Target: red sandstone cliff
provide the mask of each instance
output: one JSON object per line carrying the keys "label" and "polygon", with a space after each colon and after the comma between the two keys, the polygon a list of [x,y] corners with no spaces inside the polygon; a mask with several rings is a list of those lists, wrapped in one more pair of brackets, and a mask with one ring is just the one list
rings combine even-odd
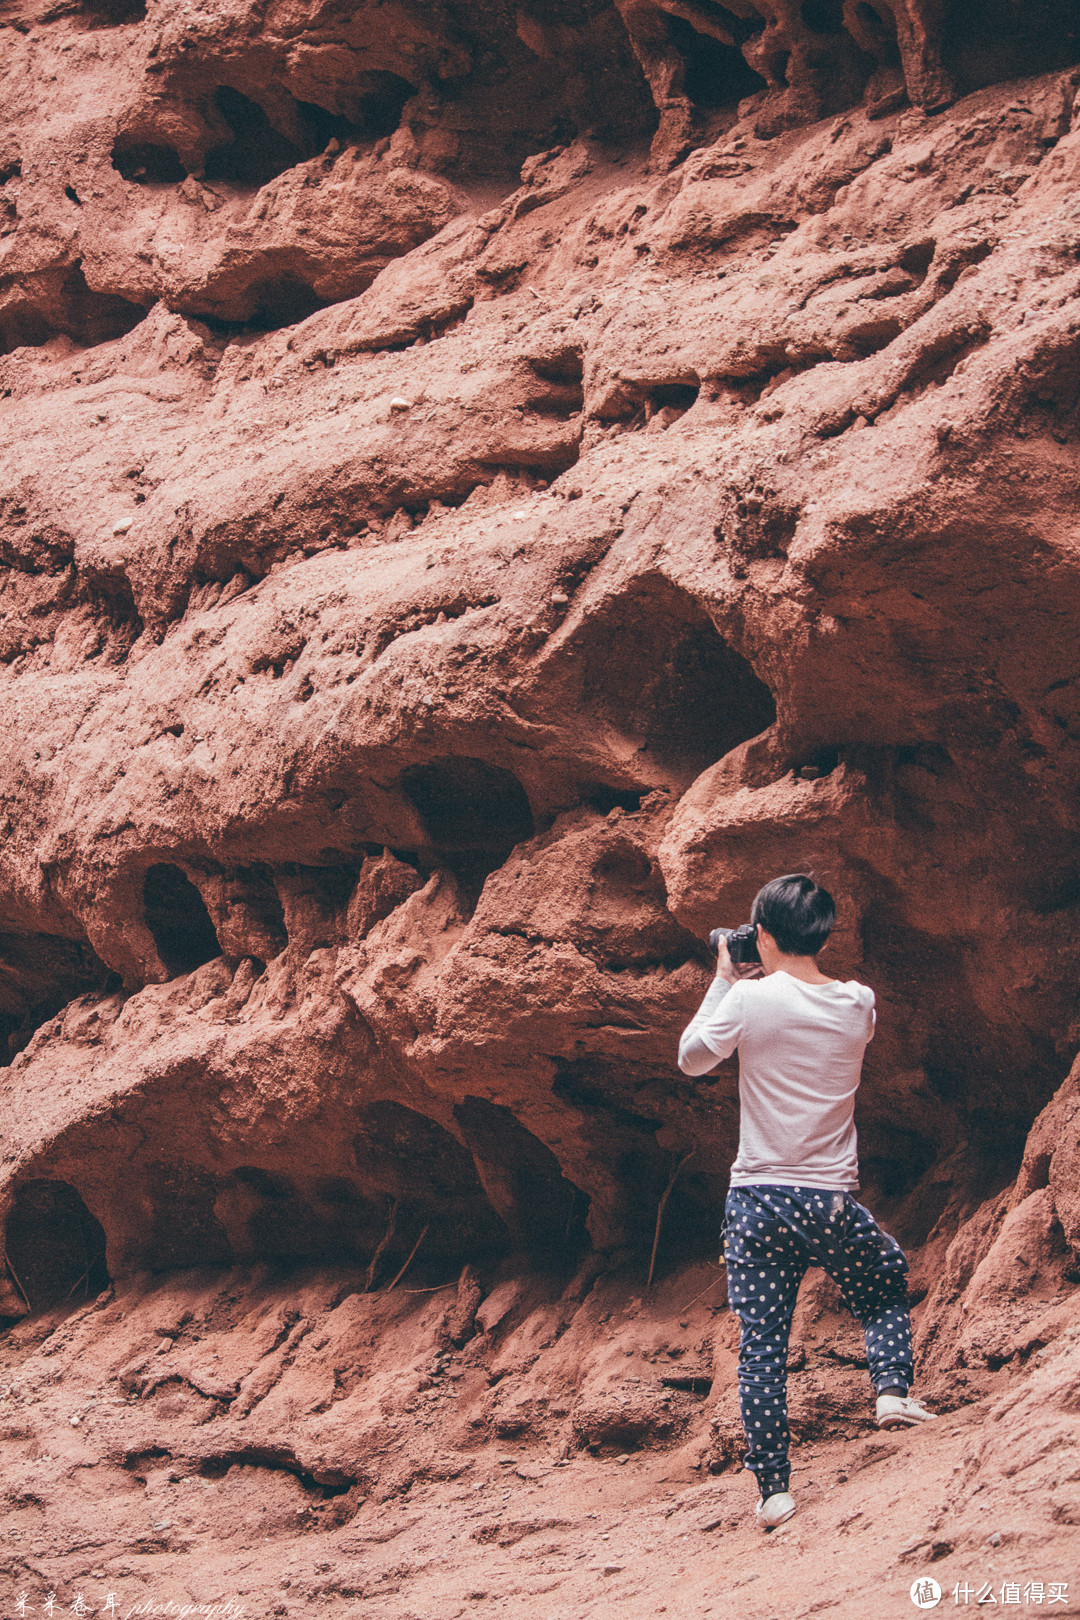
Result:
{"label": "red sandstone cliff", "polygon": [[[250,1614],[529,1615],[865,1612],[868,1590],[897,1615],[928,1566],[941,1583],[1073,1580],[1064,1613],[1080,1613],[1076,1492],[1080,1469],[1080,1104],[1077,1097],[1080,729],[1080,26],[1075,5],[627,0],[541,6],[0,0],[0,690],[0,929],[2,1312],[3,1601],[242,1601]],[[864,1197],[911,1251],[922,1390],[952,1416],[918,1437],[871,1436],[858,1340],[826,1287],[807,1287],[791,1350],[801,1516],[764,1551],[748,1526],[732,1389],[735,1341],[714,1250],[737,1123],[734,1068],[691,1082],[674,1068],[675,1039],[708,979],[702,933],[741,916],[764,877],[811,864],[843,900],[829,967],[874,985],[880,1019],[859,1102]],[[644,1286],[660,1196],[690,1150],[667,1204],[653,1289]]]}

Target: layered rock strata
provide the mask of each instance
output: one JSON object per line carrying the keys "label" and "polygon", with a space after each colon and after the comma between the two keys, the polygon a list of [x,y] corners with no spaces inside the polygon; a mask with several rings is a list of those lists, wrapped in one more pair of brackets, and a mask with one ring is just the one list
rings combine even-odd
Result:
{"label": "layered rock strata", "polygon": [[[0,7],[6,122],[0,149],[0,679],[7,698],[0,752],[0,1014],[8,1061],[0,1101],[9,1397],[48,1433],[69,1420],[103,1467],[143,1481],[155,1453],[185,1478],[267,1466],[314,1493],[326,1535],[372,1501],[453,1477],[488,1439],[565,1458],[628,1448],[721,1474],[737,1457],[730,1320],[717,1304],[716,1233],[738,1125],[734,1065],[692,1082],[674,1068],[675,1038],[708,982],[707,929],[740,920],[765,877],[811,866],[842,901],[829,969],[874,985],[880,1017],[858,1106],[865,1198],[911,1250],[922,1374],[945,1407],[996,1399],[1039,1509],[1023,1534],[1058,1536],[1080,1301],[1075,1054],[1080,928],[1077,446],[1080,441],[1080,70],[1074,6],[978,18],[965,7],[624,1],[514,13],[484,7],[17,4]],[[801,1310],[792,1409],[809,1445],[866,1405],[858,1347],[820,1286]],[[416,1401],[457,1370],[465,1398],[427,1434]],[[1008,1493],[997,1460],[970,1452],[964,1490]],[[87,1560],[70,1547],[47,1578],[78,1579]],[[1059,1462],[1041,1474],[1040,1400]]]}

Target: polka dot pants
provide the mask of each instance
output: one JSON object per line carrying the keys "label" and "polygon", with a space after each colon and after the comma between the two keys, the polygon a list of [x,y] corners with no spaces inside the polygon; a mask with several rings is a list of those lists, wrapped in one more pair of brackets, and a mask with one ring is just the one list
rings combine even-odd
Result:
{"label": "polka dot pants", "polygon": [[912,1379],[911,1331],[906,1299],[907,1262],[898,1244],[848,1192],[755,1183],[731,1188],[726,1200],[724,1242],[729,1302],[742,1323],[738,1375],[742,1418],[748,1445],[744,1463],[756,1476],[763,1498],[789,1488],[786,1364],[789,1332],[800,1282],[809,1266],[820,1266],[839,1284],[846,1306],[863,1326],[871,1381],[876,1392],[893,1385],[909,1389]]}

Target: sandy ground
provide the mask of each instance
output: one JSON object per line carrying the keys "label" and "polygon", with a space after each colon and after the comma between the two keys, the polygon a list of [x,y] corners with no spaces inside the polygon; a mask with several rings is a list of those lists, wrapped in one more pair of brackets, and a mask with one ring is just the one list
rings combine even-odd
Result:
{"label": "sandy ground", "polygon": [[[1080,1614],[1076,1430],[1057,1421],[1054,1406],[1075,1410],[1077,1343],[1071,1330],[1017,1371],[996,1374],[987,1393],[919,1430],[879,1434],[867,1413],[840,1419],[841,1431],[793,1446],[795,1519],[768,1536],[756,1528],[752,1482],[736,1465],[715,1476],[693,1465],[692,1447],[596,1456],[552,1440],[490,1441],[453,1453],[431,1444],[431,1473],[382,1501],[378,1487],[322,1487],[254,1447],[238,1462],[215,1439],[219,1418],[188,1431],[189,1458],[178,1456],[179,1394],[166,1406],[92,1382],[93,1358],[78,1352],[77,1324],[57,1313],[48,1337],[20,1350],[12,1332],[0,1339],[4,1502],[0,1524],[2,1615],[45,1614],[50,1592],[57,1612],[129,1615],[178,1612],[188,1605],[218,1605],[220,1615],[380,1617],[386,1620],[453,1620],[468,1614],[560,1620],[610,1614],[645,1620],[659,1614],[789,1620],[820,1612],[851,1620],[913,1614],[912,1583],[929,1576],[942,1587],[941,1610],[986,1606]],[[449,1360],[447,1376],[416,1398],[450,1417],[488,1381],[466,1352]],[[55,1371],[29,1394],[27,1350]]]}

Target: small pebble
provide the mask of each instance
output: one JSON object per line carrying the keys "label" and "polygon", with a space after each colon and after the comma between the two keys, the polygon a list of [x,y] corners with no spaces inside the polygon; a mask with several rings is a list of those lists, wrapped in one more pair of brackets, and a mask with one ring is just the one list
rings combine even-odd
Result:
{"label": "small pebble", "polygon": [[617,1457],[616,1460],[619,1465],[625,1465],[630,1459],[629,1454],[624,1454]]}
{"label": "small pebble", "polygon": [[127,533],[131,528],[133,524],[133,519],[129,518],[125,518],[117,521],[112,525],[112,534],[119,535]]}
{"label": "small pebble", "polygon": [[608,1576],[613,1575],[622,1571],[623,1567],[614,1563],[603,1566],[603,1575]]}
{"label": "small pebble", "polygon": [[569,597],[564,593],[560,592],[552,593],[551,602],[556,605],[566,605],[569,601]]}
{"label": "small pebble", "polygon": [[411,409],[412,403],[411,401],[401,396],[396,396],[390,400],[390,407],[391,411],[399,412]]}

